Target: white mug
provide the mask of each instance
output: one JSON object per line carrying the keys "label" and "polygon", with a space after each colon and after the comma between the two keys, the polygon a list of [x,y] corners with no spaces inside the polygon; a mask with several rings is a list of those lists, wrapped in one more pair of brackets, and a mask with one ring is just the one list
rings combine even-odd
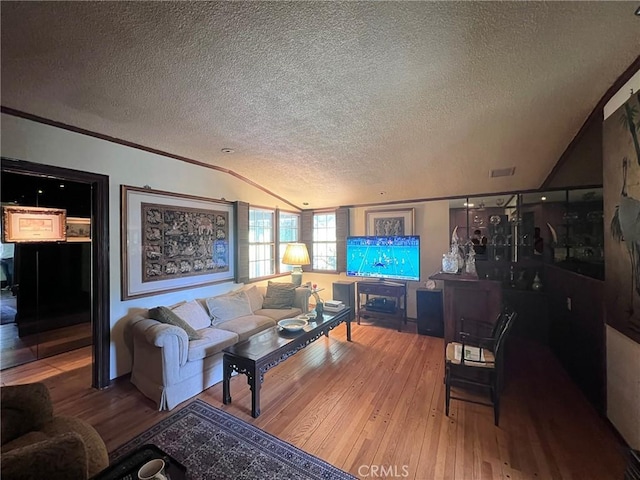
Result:
{"label": "white mug", "polygon": [[138,480],[167,480],[167,477],[165,475],[165,462],[161,459],[155,459],[146,463],[139,469],[138,474]]}

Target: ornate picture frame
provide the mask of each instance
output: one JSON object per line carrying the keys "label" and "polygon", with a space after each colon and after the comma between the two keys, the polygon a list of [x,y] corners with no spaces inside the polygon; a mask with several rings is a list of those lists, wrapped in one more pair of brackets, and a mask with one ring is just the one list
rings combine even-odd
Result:
{"label": "ornate picture frame", "polygon": [[414,231],[415,213],[415,209],[411,208],[410,209],[388,210],[369,210],[365,212],[365,231],[367,236],[372,236],[376,235],[383,236],[412,235]]}
{"label": "ornate picture frame", "polygon": [[91,219],[82,217],[66,217],[66,230],[67,242],[91,242]]}
{"label": "ornate picture frame", "polygon": [[66,209],[19,206],[3,206],[3,218],[2,241],[6,243],[51,242],[64,242],[66,239]]}
{"label": "ornate picture frame", "polygon": [[122,185],[121,190],[121,296],[123,300],[208,285],[225,281],[231,281],[235,279],[234,262],[235,257],[234,208],[233,203],[201,197]]}

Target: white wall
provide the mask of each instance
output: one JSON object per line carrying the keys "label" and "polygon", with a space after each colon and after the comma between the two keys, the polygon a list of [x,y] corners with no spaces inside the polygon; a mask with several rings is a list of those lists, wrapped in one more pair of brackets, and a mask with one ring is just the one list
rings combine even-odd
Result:
{"label": "white wall", "polygon": [[120,301],[120,185],[141,186],[148,185],[154,189],[233,201],[239,200],[267,207],[276,207],[282,201],[230,175],[102,140],[8,115],[1,114],[1,153],[3,157],[101,174],[109,175],[110,243],[110,262],[111,356],[110,375],[112,379],[130,371],[131,361],[123,339],[124,318],[132,308],[143,308],[174,303],[180,300],[201,297],[228,290],[231,286],[227,284],[185,290],[174,293],[126,301]]}
{"label": "white wall", "polygon": [[[606,331],[607,365],[607,415],[609,419],[631,447],[640,450],[640,345],[611,327],[607,324]],[[608,117],[627,101],[631,90],[635,92],[640,91],[640,70],[612,98],[604,107],[604,119]]]}

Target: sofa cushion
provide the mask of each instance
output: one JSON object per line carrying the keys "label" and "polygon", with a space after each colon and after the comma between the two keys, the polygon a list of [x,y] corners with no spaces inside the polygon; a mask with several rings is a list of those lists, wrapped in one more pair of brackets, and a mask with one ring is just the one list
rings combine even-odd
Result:
{"label": "sofa cushion", "polygon": [[176,326],[184,330],[190,340],[196,340],[201,338],[197,331],[193,328],[184,320],[168,307],[163,306],[159,306],[149,310],[149,318],[159,321],[159,322]]}
{"label": "sofa cushion", "polygon": [[249,299],[244,291],[237,291],[209,298],[205,300],[212,319],[212,326],[218,326],[222,323],[242,316],[251,315],[252,312]]}
{"label": "sofa cushion", "polygon": [[266,294],[263,303],[262,308],[269,309],[277,309],[290,308],[293,306],[295,298],[295,286],[293,283],[275,282],[269,281],[267,287]]}
{"label": "sofa cushion", "polygon": [[256,315],[266,316],[272,319],[276,322],[283,319],[288,318],[293,318],[303,313],[302,310],[296,307],[294,307],[287,309],[261,309],[253,313]]}
{"label": "sofa cushion", "polygon": [[269,327],[275,326],[276,324],[274,320],[266,316],[252,314],[224,322],[218,325],[217,328],[231,332],[233,332],[238,335],[239,341],[245,340],[251,336],[264,330]]}
{"label": "sofa cushion", "polygon": [[246,294],[246,295],[249,300],[251,311],[254,312],[262,308],[264,298],[262,294],[255,285],[251,285],[243,288],[243,290]]}
{"label": "sofa cushion", "polygon": [[187,361],[199,360],[217,353],[221,351],[225,348],[238,342],[239,336],[233,332],[216,328],[210,327],[198,331],[202,339],[189,342],[188,354]]}
{"label": "sofa cushion", "polygon": [[195,330],[199,330],[211,326],[211,319],[205,310],[196,300],[192,300],[172,309],[173,312],[185,321]]}

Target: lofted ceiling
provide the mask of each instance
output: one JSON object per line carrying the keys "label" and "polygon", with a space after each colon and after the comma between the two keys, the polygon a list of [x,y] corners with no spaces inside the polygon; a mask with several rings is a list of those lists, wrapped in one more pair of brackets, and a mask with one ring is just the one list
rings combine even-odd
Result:
{"label": "lofted ceiling", "polygon": [[[640,17],[634,14],[638,2],[58,2],[1,2],[1,106],[233,171],[301,208],[318,208],[533,189],[540,187],[600,99],[640,54]],[[516,167],[514,176],[490,178],[489,170]]]}

